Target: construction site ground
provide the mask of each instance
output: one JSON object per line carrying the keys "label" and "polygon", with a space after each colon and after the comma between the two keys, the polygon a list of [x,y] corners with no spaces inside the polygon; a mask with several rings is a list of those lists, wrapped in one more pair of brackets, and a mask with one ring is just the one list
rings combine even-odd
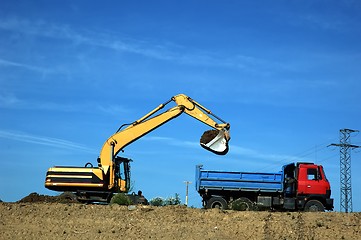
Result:
{"label": "construction site ground", "polygon": [[361,239],[361,213],[318,212],[314,213],[308,212],[287,212],[253,211],[242,212],[229,210],[211,209],[210,210],[190,208],[183,206],[170,206],[160,207],[136,205],[132,206],[85,204],[77,203],[69,200],[33,194],[15,203],[0,203],[0,239],[198,239],[282,239]]}

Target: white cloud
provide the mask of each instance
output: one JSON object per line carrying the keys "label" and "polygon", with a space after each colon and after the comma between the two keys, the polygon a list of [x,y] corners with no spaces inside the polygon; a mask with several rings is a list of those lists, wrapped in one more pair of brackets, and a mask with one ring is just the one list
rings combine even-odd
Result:
{"label": "white cloud", "polygon": [[[238,146],[234,145],[230,145],[229,155],[234,156],[238,158],[249,159],[256,159],[263,160],[267,159],[269,161],[273,163],[277,162],[278,163],[284,162],[286,163],[290,162],[305,161],[308,159],[306,157],[300,156],[285,155],[272,153],[263,153],[257,150],[253,149],[245,148]],[[169,137],[149,136],[142,139],[149,141],[160,141],[166,144],[174,146],[179,146],[193,148],[199,148],[199,142],[193,141],[182,141],[176,138]]]}
{"label": "white cloud", "polygon": [[[42,37],[60,39],[71,41],[74,44],[82,44],[109,49],[114,51],[131,53],[140,55],[155,59],[189,65],[235,68],[258,73],[266,72],[252,69],[258,68],[267,69],[267,73],[276,66],[282,66],[273,61],[271,62],[263,59],[259,59],[251,56],[237,55],[225,56],[197,49],[187,49],[186,47],[167,42],[153,42],[149,40],[140,40],[132,38],[99,31],[79,31],[65,25],[57,25],[41,21],[30,21],[25,19],[13,18],[0,19],[0,29],[8,31],[20,32],[26,34]],[[18,63],[14,63],[13,66],[24,67],[33,70],[39,68]],[[11,65],[11,62],[4,60],[4,63]]]}
{"label": "white cloud", "polygon": [[193,148],[197,148],[199,147],[199,143],[192,141],[183,141],[176,138],[169,137],[155,136],[147,136],[142,138],[147,141],[156,141],[154,142],[160,141],[172,146],[179,146]]}
{"label": "white cloud", "polygon": [[4,130],[0,130],[0,138],[2,138],[16,141],[30,143],[40,145],[44,145],[53,147],[58,148],[62,148],[82,151],[92,153],[96,152],[92,149],[83,145],[69,141],[61,139],[48,137],[44,136],[33,135],[28,133],[12,131]]}
{"label": "white cloud", "polygon": [[0,108],[3,107],[9,107],[17,105],[21,102],[15,95],[7,93],[0,93]]}
{"label": "white cloud", "polygon": [[19,98],[12,93],[0,93],[0,108],[11,109],[41,110],[46,111],[76,112],[92,112],[96,111],[104,113],[110,115],[117,115],[123,113],[128,113],[129,109],[126,108],[121,105],[116,104],[106,105],[103,104],[86,102],[82,103],[66,103],[44,102],[40,102],[24,99]]}
{"label": "white cloud", "polygon": [[0,66],[9,67],[14,67],[23,68],[32,71],[39,72],[43,74],[49,73],[50,71],[49,69],[36,66],[20,63],[12,61],[10,61],[3,59],[0,58]]}
{"label": "white cloud", "polygon": [[301,15],[300,18],[301,23],[303,23],[314,28],[322,29],[325,30],[329,30],[344,31],[348,27],[346,21],[347,23],[347,19],[343,16],[334,17],[334,15],[332,18],[325,16],[323,16],[318,13],[316,14],[318,15],[314,14]]}
{"label": "white cloud", "polygon": [[303,159],[300,157],[292,156],[288,155],[284,155],[271,153],[263,153],[253,149],[250,149],[232,145],[231,147],[232,151],[232,154],[241,156],[246,158],[259,159],[265,159],[275,162],[273,161],[280,162],[286,161],[289,162],[300,161]]}
{"label": "white cloud", "polygon": [[150,136],[148,137],[144,137],[144,140],[151,141],[163,141],[168,142],[172,142],[176,139],[169,137],[164,137],[154,136]]}

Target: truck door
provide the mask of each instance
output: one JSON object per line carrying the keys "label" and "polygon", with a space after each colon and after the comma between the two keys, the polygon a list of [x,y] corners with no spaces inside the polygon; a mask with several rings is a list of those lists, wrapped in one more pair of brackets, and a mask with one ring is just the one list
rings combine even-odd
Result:
{"label": "truck door", "polygon": [[282,176],[282,180],[284,184],[283,186],[284,192],[286,197],[293,197],[295,193],[296,188],[295,171],[295,165],[294,163],[290,163],[292,164],[284,165],[282,169],[283,174]]}
{"label": "truck door", "polygon": [[307,195],[316,195],[325,194],[325,189],[323,184],[322,183],[322,176],[319,171],[318,167],[315,165],[306,165],[301,164],[299,167],[298,184],[298,194]]}

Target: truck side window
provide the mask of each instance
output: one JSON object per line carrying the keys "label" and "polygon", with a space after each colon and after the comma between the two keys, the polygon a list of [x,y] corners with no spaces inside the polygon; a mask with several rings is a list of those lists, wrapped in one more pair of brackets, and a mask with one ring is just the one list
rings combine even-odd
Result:
{"label": "truck side window", "polygon": [[318,173],[317,169],[314,169],[310,168],[312,169],[307,169],[307,179],[310,180],[318,180]]}

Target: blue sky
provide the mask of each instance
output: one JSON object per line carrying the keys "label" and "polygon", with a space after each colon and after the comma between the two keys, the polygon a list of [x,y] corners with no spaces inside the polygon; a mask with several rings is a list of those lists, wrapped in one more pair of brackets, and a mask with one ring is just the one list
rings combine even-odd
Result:
{"label": "blue sky", "polygon": [[[88,162],[95,163],[102,145],[122,124],[135,121],[163,102],[180,93],[188,95],[231,124],[230,152],[225,156],[218,156],[204,150],[198,144],[201,134],[210,128],[186,115],[182,115],[127,147],[123,155],[132,159],[132,182],[135,190],[141,189],[147,198],[172,196],[178,192],[184,203],[186,181],[194,181],[195,165],[202,164],[208,169],[247,171],[279,171],[282,165],[294,161],[311,161],[324,165],[332,187],[336,210],[339,210],[339,149],[327,145],[339,142],[339,131],[342,127],[361,130],[360,92],[361,86],[361,3],[355,0],[333,1],[134,1],[15,1],[2,0],[0,11],[0,152],[3,170],[0,176],[0,200],[16,201],[32,192],[54,195],[58,193],[45,189],[44,181],[47,168],[56,165],[82,166]],[[353,150],[352,157],[353,211],[361,211],[361,190],[357,187],[360,182],[361,150]],[[189,205],[200,206],[201,200],[191,183],[189,197]],[[361,145],[361,135],[353,134],[351,143]]]}

